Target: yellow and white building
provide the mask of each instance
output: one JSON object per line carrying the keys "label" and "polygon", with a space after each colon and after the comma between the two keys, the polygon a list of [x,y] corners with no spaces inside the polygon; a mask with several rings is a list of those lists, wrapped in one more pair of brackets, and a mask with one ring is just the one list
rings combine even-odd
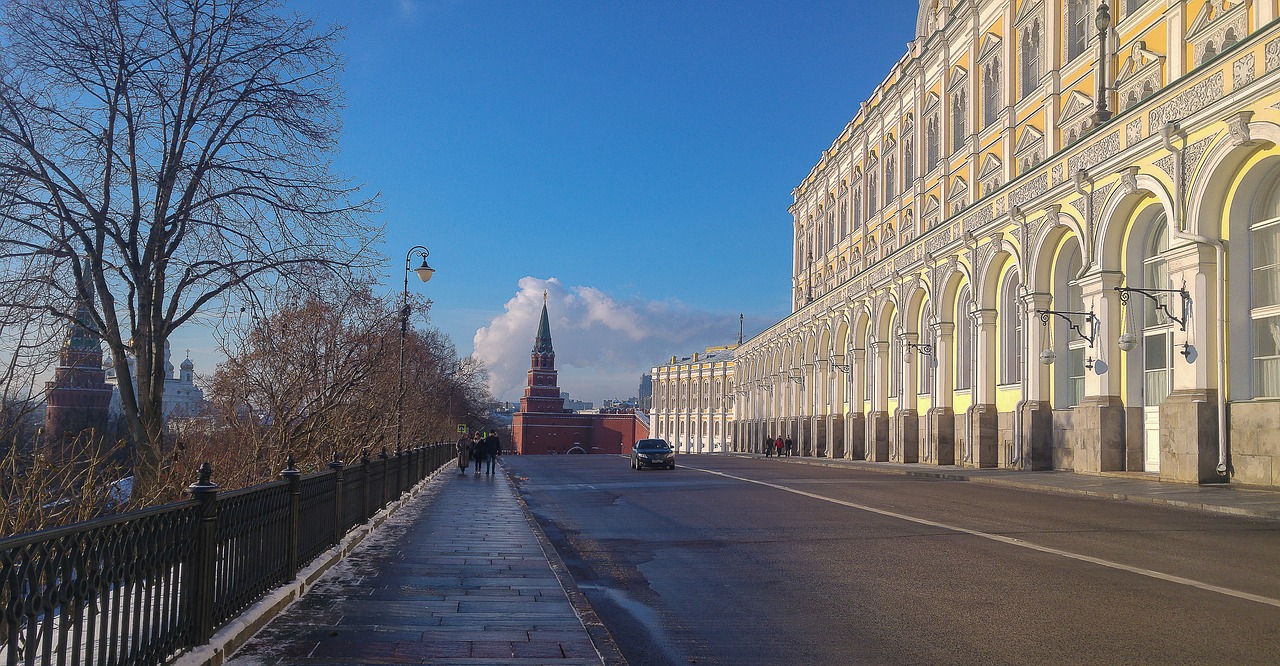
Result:
{"label": "yellow and white building", "polygon": [[703,352],[682,358],[672,357],[670,362],[652,369],[653,394],[650,415],[650,436],[665,439],[679,452],[694,453],[724,453],[734,448],[733,414],[735,405],[734,352],[737,345],[708,348]]}
{"label": "yellow and white building", "polygon": [[1086,472],[1143,471],[1171,481],[1280,486],[1280,28],[1278,0],[1119,0],[921,0],[915,40],[793,193],[793,314],[735,350],[737,448],[744,451],[767,434],[792,435],[803,454],[887,461]]}

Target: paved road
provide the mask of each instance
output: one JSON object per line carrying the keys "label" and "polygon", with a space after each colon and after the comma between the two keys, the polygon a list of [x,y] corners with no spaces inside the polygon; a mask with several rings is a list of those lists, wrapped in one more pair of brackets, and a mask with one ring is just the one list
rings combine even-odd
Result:
{"label": "paved road", "polygon": [[729,457],[682,455],[677,471],[631,471],[624,458],[605,456],[505,457],[528,504],[631,664],[1069,664],[1243,664],[1280,662],[1280,522],[1215,516],[1191,511],[966,483]]}

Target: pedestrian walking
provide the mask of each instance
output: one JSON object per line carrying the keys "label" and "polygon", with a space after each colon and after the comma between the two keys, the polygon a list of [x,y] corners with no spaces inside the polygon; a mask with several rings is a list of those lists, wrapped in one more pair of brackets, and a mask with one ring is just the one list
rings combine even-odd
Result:
{"label": "pedestrian walking", "polygon": [[470,463],[471,441],[465,433],[461,435],[456,443],[457,461],[460,476],[465,474],[466,470]]}
{"label": "pedestrian walking", "polygon": [[486,474],[493,475],[495,471],[496,462],[501,450],[501,444],[496,431],[491,429],[483,441],[486,469]]}
{"label": "pedestrian walking", "polygon": [[481,467],[484,460],[484,446],[479,431],[473,435],[471,446],[471,453],[474,466],[474,474],[478,476],[481,472]]}
{"label": "pedestrian walking", "polygon": [[786,456],[791,457],[793,454],[794,443],[791,438],[787,438],[785,441]]}
{"label": "pedestrian walking", "polygon": [[772,438],[766,437],[765,441],[764,452],[766,458],[771,457],[774,449]]}
{"label": "pedestrian walking", "polygon": [[784,445],[783,438],[780,436],[776,438],[775,443],[775,452],[778,457],[781,457],[783,454],[783,449]]}

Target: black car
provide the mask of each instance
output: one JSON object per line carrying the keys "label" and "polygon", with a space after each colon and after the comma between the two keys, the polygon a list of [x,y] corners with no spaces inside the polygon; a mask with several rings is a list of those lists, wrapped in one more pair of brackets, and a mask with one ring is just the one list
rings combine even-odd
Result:
{"label": "black car", "polygon": [[631,469],[641,470],[645,467],[656,467],[670,469],[675,469],[675,453],[671,446],[663,439],[641,439],[634,445],[631,457]]}

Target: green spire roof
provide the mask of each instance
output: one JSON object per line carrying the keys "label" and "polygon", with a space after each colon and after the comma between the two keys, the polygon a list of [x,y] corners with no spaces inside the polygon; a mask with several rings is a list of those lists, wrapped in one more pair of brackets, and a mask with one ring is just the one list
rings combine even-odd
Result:
{"label": "green spire roof", "polygon": [[85,351],[101,351],[98,331],[90,313],[91,304],[95,296],[94,284],[89,276],[89,263],[87,257],[84,261],[83,273],[86,285],[87,299],[77,299],[77,305],[75,313],[75,322],[71,324],[68,336],[64,343],[68,348]]}
{"label": "green spire roof", "polygon": [[546,299],[546,295],[544,292],[544,305],[542,309],[540,321],[533,349],[533,353],[548,354],[554,353],[550,331],[548,313]]}

